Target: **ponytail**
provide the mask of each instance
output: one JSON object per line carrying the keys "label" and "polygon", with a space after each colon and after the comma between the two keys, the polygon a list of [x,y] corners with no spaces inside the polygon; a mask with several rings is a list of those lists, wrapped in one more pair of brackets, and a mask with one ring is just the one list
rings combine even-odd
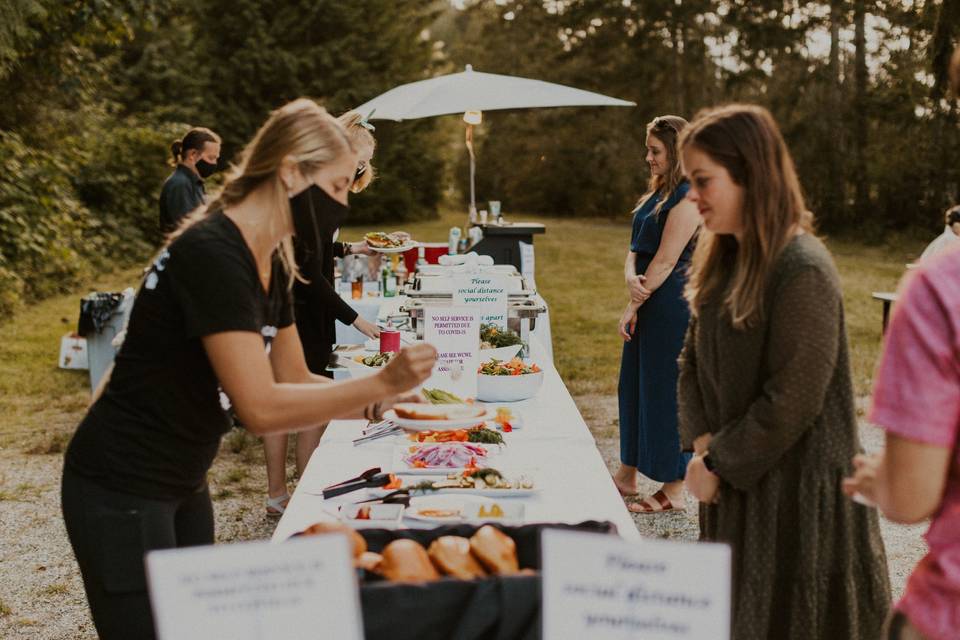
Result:
{"label": "ponytail", "polygon": [[170,164],[176,166],[179,162],[181,158],[182,150],[182,140],[177,140],[172,143],[171,147],[172,159]]}
{"label": "ponytail", "polygon": [[192,149],[202,151],[207,142],[222,143],[221,138],[211,130],[203,127],[196,127],[190,129],[183,137],[182,139],[174,141],[171,145],[172,160],[171,164],[175,166],[182,161],[185,153]]}

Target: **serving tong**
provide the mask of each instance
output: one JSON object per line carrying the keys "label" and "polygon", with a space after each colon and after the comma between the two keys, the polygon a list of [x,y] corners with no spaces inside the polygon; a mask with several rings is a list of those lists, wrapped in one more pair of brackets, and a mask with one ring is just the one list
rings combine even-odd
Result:
{"label": "serving tong", "polygon": [[391,481],[391,474],[379,472],[379,467],[374,474],[373,470],[369,470],[356,479],[348,481],[323,489],[322,496],[325,500],[361,489],[382,487]]}
{"label": "serving tong", "polygon": [[378,423],[374,423],[370,422],[362,431],[362,436],[352,441],[354,446],[360,445],[369,442],[386,437],[403,433],[403,429],[386,420]]}

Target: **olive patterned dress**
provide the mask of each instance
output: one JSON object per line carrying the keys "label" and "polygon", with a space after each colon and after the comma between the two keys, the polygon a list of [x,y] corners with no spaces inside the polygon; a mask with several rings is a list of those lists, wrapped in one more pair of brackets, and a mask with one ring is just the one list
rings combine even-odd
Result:
{"label": "olive patterned dress", "polygon": [[691,321],[682,354],[678,387],[681,440],[686,451],[700,434],[712,433],[709,454],[722,481],[717,503],[700,507],[701,539],[728,543],[733,549],[733,640],[778,639],[877,639],[890,604],[889,578],[876,510],[854,503],[841,493],[841,480],[852,473],[851,457],[860,452],[839,278],[829,252],[817,238],[806,233],[793,239],[778,259],[765,289],[763,318],[748,329],[736,330],[717,299],[705,301]]}

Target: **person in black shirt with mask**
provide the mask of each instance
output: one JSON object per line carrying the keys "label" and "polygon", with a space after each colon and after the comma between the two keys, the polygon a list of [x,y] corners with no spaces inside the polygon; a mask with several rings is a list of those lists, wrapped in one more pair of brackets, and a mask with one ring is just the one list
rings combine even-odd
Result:
{"label": "person in black shirt with mask", "polygon": [[171,148],[174,171],[165,181],[160,194],[159,205],[160,212],[159,223],[161,230],[165,235],[175,230],[185,216],[205,203],[204,179],[216,172],[220,154],[221,138],[211,130],[197,127],[190,130],[183,138],[172,143]]}
{"label": "person in black shirt with mask", "polygon": [[[336,321],[355,328],[369,338],[379,338],[379,328],[359,315],[337,292],[333,284],[335,258],[353,254],[373,255],[365,241],[351,243],[334,241],[334,237],[319,238],[320,244],[310,242],[308,237],[297,236],[295,243],[295,255],[298,268],[305,279],[295,283],[293,291],[296,325],[308,366],[313,373],[333,377],[327,368],[336,338]],[[278,517],[282,515],[289,500],[286,481],[286,465],[289,435],[282,434],[263,438],[268,484],[266,511],[267,517]],[[372,133],[373,127],[356,112],[350,111],[337,117],[358,157],[357,169],[350,189],[351,193],[359,193],[372,182],[375,171],[371,162],[376,143]],[[295,460],[298,477],[302,475],[327,426],[320,424],[317,428],[296,433]]]}
{"label": "person in black shirt with mask", "polygon": [[102,639],[155,637],[142,560],[149,550],[213,543],[214,519],[206,477],[223,435],[231,428],[230,407],[249,430],[259,435],[308,429],[334,418],[379,418],[384,407],[427,379],[436,360],[436,351],[426,344],[408,348],[373,377],[337,382],[309,373],[293,320],[290,285],[297,276],[291,235],[331,237],[347,216],[346,200],[358,160],[341,125],[315,102],[301,98],[275,111],[250,142],[217,198],[175,231],[149,268],[135,299],[125,340],[117,356],[111,377],[84,417],[67,449],[62,482],[62,506],[67,532],[80,568],[94,623]]}

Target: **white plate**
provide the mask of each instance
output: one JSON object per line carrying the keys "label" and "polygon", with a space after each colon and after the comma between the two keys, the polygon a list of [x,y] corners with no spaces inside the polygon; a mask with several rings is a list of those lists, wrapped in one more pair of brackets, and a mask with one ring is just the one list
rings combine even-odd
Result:
{"label": "white plate", "polygon": [[[445,467],[423,468],[409,466],[403,459],[412,454],[410,447],[421,448],[428,446],[443,446],[455,443],[405,443],[395,445],[392,460],[392,473],[400,475],[445,475],[464,471],[465,467]],[[477,460],[478,467],[486,466],[490,459],[496,455],[498,449],[497,445],[485,445],[481,445],[487,452],[486,457]]]}
{"label": "white plate", "polygon": [[[415,497],[411,499],[410,506],[405,510],[404,515],[407,519],[433,523],[481,522],[522,523],[524,518],[525,507],[523,503],[499,501],[477,496],[458,496],[446,495]],[[419,510],[433,509],[458,510],[460,515],[447,517],[420,515]],[[480,509],[488,510],[497,504],[504,513],[503,517],[480,516]]]}
{"label": "white plate", "polygon": [[451,430],[478,425],[487,421],[496,416],[487,408],[483,414],[475,417],[453,420],[419,420],[402,418],[397,416],[394,410],[391,409],[384,412],[383,417],[406,430],[411,431],[433,431]]}
{"label": "white plate", "polygon": [[[373,528],[394,529],[399,527],[405,508],[403,504],[371,504],[349,503],[340,506],[338,514],[341,520],[346,524],[354,528]],[[356,519],[356,514],[361,507],[370,507],[370,519]]]}
{"label": "white plate", "polygon": [[409,241],[399,247],[387,248],[374,247],[366,243],[369,249],[375,252],[385,254],[395,254],[402,253],[419,246],[419,243],[414,241]]}

